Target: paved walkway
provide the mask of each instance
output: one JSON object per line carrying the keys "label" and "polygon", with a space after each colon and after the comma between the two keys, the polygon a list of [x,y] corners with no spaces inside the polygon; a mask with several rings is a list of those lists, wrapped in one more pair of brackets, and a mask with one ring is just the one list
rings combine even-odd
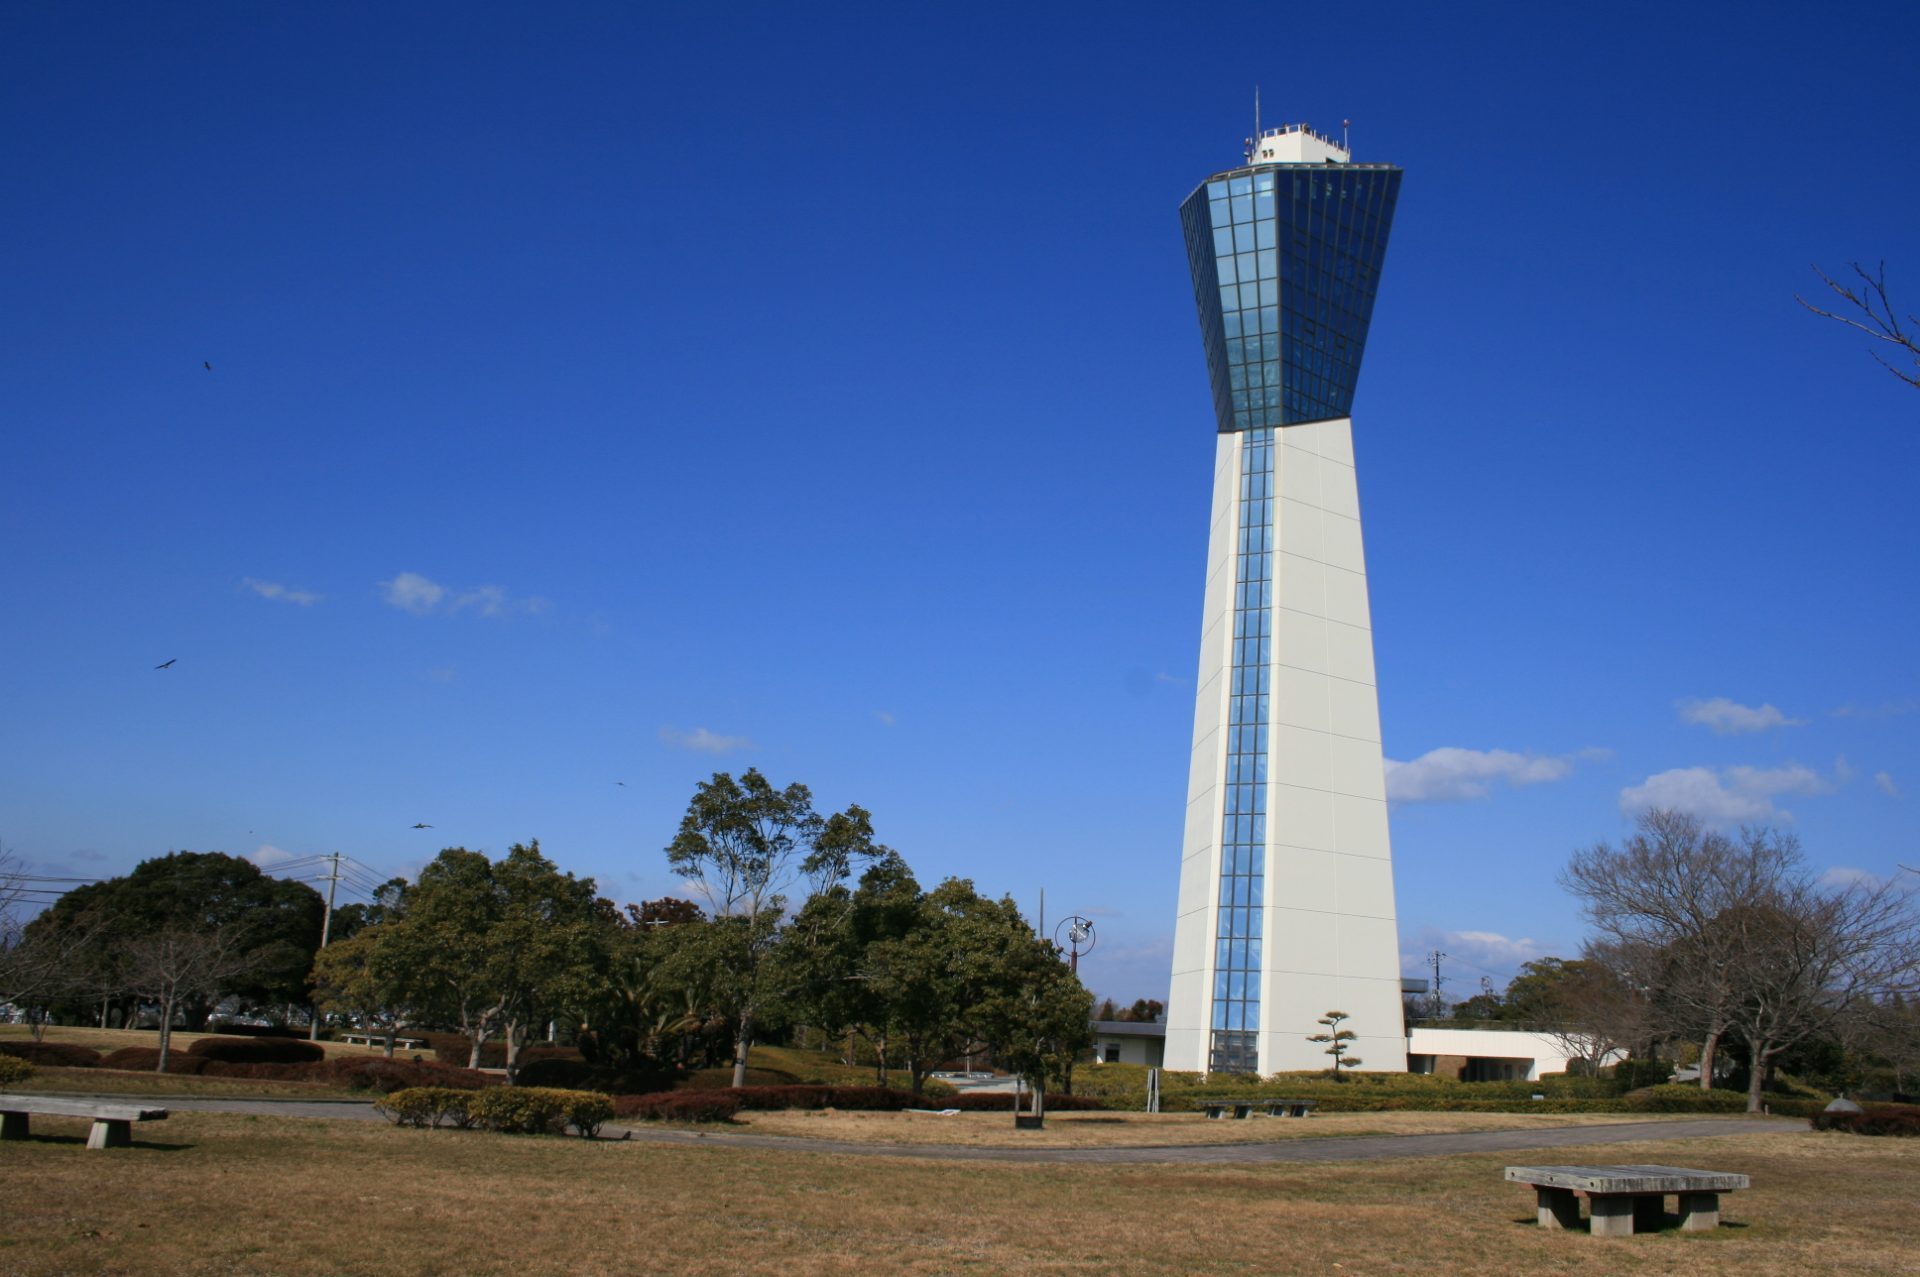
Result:
{"label": "paved walkway", "polygon": [[[1803,1120],[1776,1118],[1697,1119],[1675,1118],[1629,1123],[1438,1134],[1293,1138],[1267,1142],[1194,1145],[1085,1148],[993,1148],[946,1145],[895,1145],[677,1128],[603,1126],[601,1137],[712,1148],[733,1147],[821,1154],[980,1162],[1119,1164],[1241,1164],[1363,1161],[1755,1134],[1787,1133],[1809,1129]],[[141,1101],[179,1111],[203,1111],[346,1120],[382,1121],[369,1102],[231,1098],[225,1097],[188,1098],[69,1095],[61,1098]]]}

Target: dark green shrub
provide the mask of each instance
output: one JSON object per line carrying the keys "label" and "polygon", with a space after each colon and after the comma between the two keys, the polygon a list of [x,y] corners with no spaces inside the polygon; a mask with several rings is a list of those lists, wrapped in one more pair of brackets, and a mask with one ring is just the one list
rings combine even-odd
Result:
{"label": "dark green shrub", "polygon": [[1690,1112],[1737,1113],[1747,1109],[1746,1096],[1742,1093],[1719,1089],[1703,1090],[1696,1086],[1665,1084],[1637,1090],[1624,1097],[1629,1111],[1658,1113]]}
{"label": "dark green shrub", "polygon": [[325,1050],[316,1043],[295,1038],[273,1037],[244,1038],[230,1037],[211,1037],[197,1040],[187,1048],[188,1053],[212,1061],[242,1065],[265,1064],[297,1064],[314,1063],[325,1059]]}
{"label": "dark green shrub", "polygon": [[677,1091],[647,1095],[614,1097],[614,1116],[627,1119],[696,1122],[719,1122],[731,1120],[739,1111],[740,1103],[737,1094],[729,1091]]}
{"label": "dark green shrub", "polygon": [[1665,1060],[1629,1058],[1613,1066],[1613,1079],[1622,1093],[1669,1083],[1674,1070],[1671,1062]]}
{"label": "dark green shrub", "polygon": [[0,1055],[0,1086],[14,1085],[27,1080],[35,1074],[35,1066],[24,1059],[10,1055]]}
{"label": "dark green shrub", "polygon": [[19,1058],[43,1067],[75,1067],[84,1068],[99,1067],[102,1062],[101,1053],[93,1048],[74,1044],[25,1041],[0,1041],[0,1055]]}
{"label": "dark green shrub", "polygon": [[445,1124],[466,1128],[472,1120],[470,1103],[476,1092],[440,1087],[416,1087],[396,1091],[375,1102],[375,1110],[397,1125],[419,1128],[430,1128]]}
{"label": "dark green shrub", "polygon": [[622,1068],[593,1064],[580,1058],[568,1056],[545,1056],[535,1058],[523,1065],[515,1079],[515,1085],[598,1091],[610,1094],[623,1093],[648,1093],[672,1089],[678,1075],[668,1064],[647,1068]]}

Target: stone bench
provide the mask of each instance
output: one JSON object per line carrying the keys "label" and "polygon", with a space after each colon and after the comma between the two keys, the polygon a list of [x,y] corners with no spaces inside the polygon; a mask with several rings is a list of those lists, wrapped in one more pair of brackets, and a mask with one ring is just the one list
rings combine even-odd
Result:
{"label": "stone bench", "polygon": [[131,1122],[161,1120],[169,1117],[166,1109],[140,1106],[0,1093],[0,1140],[25,1139],[29,1134],[29,1115],[88,1117],[94,1120],[87,1144],[88,1149],[126,1147],[131,1144]]}
{"label": "stone bench", "polygon": [[1262,1105],[1269,1116],[1307,1118],[1317,1105],[1317,1101],[1310,1099],[1281,1099],[1263,1101]]}
{"label": "stone bench", "polygon": [[1593,1236],[1624,1236],[1657,1230],[1663,1223],[1665,1196],[1676,1195],[1681,1229],[1706,1232],[1719,1226],[1719,1194],[1750,1187],[1748,1175],[1654,1165],[1617,1166],[1510,1166],[1504,1171],[1507,1180],[1535,1187],[1538,1224],[1546,1230],[1574,1229],[1580,1221],[1579,1194],[1589,1200],[1590,1230]]}

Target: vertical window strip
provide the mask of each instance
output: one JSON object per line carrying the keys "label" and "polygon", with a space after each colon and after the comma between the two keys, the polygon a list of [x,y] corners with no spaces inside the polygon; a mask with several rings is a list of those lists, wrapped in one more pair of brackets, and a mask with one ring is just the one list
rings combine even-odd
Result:
{"label": "vertical window strip", "polygon": [[1243,435],[1238,495],[1239,533],[1235,553],[1235,608],[1229,706],[1227,780],[1221,829],[1215,975],[1211,1020],[1210,1070],[1226,1072],[1256,1072],[1266,811],[1266,764],[1269,730],[1274,480],[1274,433],[1271,427],[1249,430]]}

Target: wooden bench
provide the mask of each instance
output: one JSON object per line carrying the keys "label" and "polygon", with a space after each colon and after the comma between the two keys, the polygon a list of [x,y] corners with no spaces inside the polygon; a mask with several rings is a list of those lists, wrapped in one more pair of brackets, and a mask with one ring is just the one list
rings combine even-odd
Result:
{"label": "wooden bench", "polygon": [[24,1139],[29,1137],[29,1115],[92,1117],[93,1123],[87,1144],[88,1149],[126,1147],[131,1144],[131,1123],[138,1121],[163,1120],[168,1117],[167,1109],[0,1093],[0,1140]]}
{"label": "wooden bench", "polygon": [[1509,1166],[1504,1173],[1507,1181],[1530,1184],[1536,1189],[1537,1222],[1545,1230],[1575,1229],[1580,1221],[1579,1194],[1588,1197],[1591,1235],[1597,1236],[1624,1236],[1657,1230],[1664,1221],[1665,1196],[1677,1195],[1681,1230],[1709,1231],[1719,1226],[1719,1194],[1750,1187],[1748,1175],[1654,1165],[1617,1166]]}

